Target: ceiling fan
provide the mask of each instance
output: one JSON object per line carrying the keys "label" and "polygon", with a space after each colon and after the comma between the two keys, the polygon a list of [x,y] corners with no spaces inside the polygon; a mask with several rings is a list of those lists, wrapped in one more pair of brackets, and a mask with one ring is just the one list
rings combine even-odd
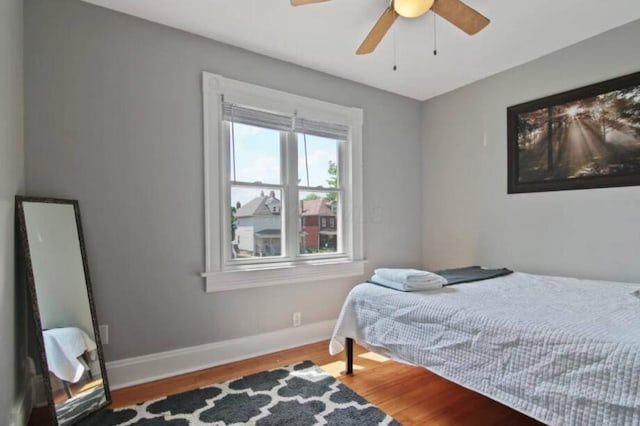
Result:
{"label": "ceiling fan", "polygon": [[[391,0],[390,5],[383,13],[356,52],[359,55],[372,53],[398,17],[413,18],[419,17],[431,10],[435,13],[470,35],[475,34],[488,25],[490,20],[478,12],[459,0]],[[290,0],[293,6],[297,6],[328,1],[329,0]]]}

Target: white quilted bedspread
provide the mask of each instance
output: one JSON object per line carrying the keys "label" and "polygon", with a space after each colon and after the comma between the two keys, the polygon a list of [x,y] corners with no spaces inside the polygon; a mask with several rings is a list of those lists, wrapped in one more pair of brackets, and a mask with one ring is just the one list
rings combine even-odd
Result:
{"label": "white quilted bedspread", "polygon": [[514,273],[507,276],[484,281],[457,285],[430,291],[406,293],[370,284],[360,284],[353,289],[344,304],[330,344],[331,354],[341,352],[345,337],[353,338],[368,349],[400,361],[422,366],[450,380],[490,397],[548,424],[561,425],[640,425],[640,284],[619,283]]}

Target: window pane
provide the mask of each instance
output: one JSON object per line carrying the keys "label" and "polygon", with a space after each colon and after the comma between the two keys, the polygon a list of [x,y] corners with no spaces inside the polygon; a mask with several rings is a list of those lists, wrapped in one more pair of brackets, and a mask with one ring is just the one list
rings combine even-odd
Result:
{"label": "window pane", "polygon": [[336,253],[338,249],[338,242],[339,230],[337,226],[338,222],[337,218],[339,201],[338,193],[334,192],[300,192],[299,208],[300,222],[300,243],[299,254],[330,253]]}
{"label": "window pane", "polygon": [[232,186],[231,191],[232,221],[232,257],[236,259],[281,256],[282,252],[281,238],[282,234],[281,191],[275,190]]}
{"label": "window pane", "polygon": [[338,145],[339,141],[316,136],[301,134],[297,134],[298,146],[298,177],[300,186],[304,186],[315,187],[319,186],[326,187],[338,187],[337,183]]}
{"label": "window pane", "polygon": [[230,173],[232,180],[249,183],[262,182],[260,183],[281,184],[280,143],[280,132],[275,130],[237,123],[232,123],[229,145],[230,161]]}

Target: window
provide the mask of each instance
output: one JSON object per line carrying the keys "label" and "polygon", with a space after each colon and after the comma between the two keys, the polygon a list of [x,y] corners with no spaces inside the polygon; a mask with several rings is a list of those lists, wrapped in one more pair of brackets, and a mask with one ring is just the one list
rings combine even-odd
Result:
{"label": "window", "polygon": [[323,279],[333,276],[359,275],[363,273],[361,147],[362,111],[264,88],[205,73],[203,80],[205,136],[205,204],[207,266],[203,274],[207,279],[207,290],[212,291],[313,280],[321,273]]}

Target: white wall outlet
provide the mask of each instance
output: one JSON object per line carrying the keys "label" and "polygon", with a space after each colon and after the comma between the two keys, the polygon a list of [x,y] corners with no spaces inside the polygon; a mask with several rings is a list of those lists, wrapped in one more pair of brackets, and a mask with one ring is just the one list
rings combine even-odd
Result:
{"label": "white wall outlet", "polygon": [[293,315],[293,326],[295,327],[299,327],[301,324],[301,313],[299,312],[294,312]]}
{"label": "white wall outlet", "polygon": [[109,326],[107,325],[99,325],[99,329],[100,339],[102,344],[105,345],[109,343]]}

